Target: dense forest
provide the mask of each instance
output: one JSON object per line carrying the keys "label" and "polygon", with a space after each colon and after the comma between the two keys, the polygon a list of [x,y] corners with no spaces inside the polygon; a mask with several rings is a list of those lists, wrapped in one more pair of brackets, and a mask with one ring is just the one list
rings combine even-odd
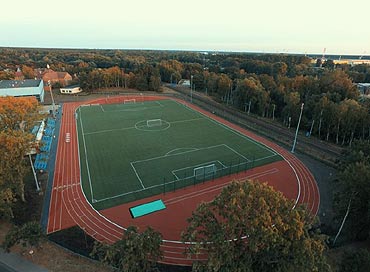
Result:
{"label": "dense forest", "polygon": [[179,51],[100,50],[54,49],[30,49],[0,48],[0,79],[12,79],[17,68],[21,69],[26,78],[34,78],[33,69],[49,66],[52,70],[70,72],[86,92],[115,87],[128,88],[135,88],[142,91],[160,91],[161,83],[177,83],[182,79],[192,79],[193,90],[205,93],[217,100],[243,111],[264,117],[278,119],[288,127],[296,127],[302,103],[304,103],[301,128],[323,140],[330,141],[343,145],[351,145],[354,139],[370,139],[370,118],[369,120],[370,101],[361,97],[354,82],[370,82],[370,65],[359,65],[336,64],[331,60],[313,60],[303,55],[267,54],[187,52]]}

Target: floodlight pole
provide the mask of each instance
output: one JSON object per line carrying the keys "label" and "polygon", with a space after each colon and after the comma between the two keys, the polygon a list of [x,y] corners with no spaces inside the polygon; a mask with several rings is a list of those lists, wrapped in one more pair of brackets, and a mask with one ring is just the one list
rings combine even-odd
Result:
{"label": "floodlight pole", "polygon": [[191,75],[191,79],[190,86],[191,84],[190,88],[191,87],[190,95],[191,99],[191,104],[193,102],[192,99],[193,101],[192,97],[193,93],[192,95],[193,85],[193,75]]}
{"label": "floodlight pole", "polygon": [[49,88],[50,92],[52,101],[52,106],[53,118],[57,117],[56,116],[55,111],[55,104],[53,96],[51,83],[49,79],[48,84],[48,85],[50,89]]}
{"label": "floodlight pole", "polygon": [[291,153],[294,153],[295,148],[298,134],[300,124],[303,110],[304,106],[304,103],[301,104],[301,109],[299,118],[298,123],[296,130],[295,136],[292,148]]}
{"label": "floodlight pole", "polygon": [[38,182],[37,177],[32,161],[31,154],[29,154],[29,158],[31,166],[35,181],[37,193],[38,191],[39,193],[40,189]]}

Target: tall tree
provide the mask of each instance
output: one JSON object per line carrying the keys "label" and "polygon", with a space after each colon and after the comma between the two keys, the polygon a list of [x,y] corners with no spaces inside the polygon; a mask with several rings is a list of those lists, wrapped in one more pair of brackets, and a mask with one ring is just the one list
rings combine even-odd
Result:
{"label": "tall tree", "polygon": [[332,71],[327,71],[321,76],[319,85],[321,89],[321,93],[325,93],[329,96],[331,100],[335,102],[339,102],[345,98],[354,99],[358,98],[358,92],[356,87],[352,81],[349,77],[344,71],[340,70],[336,70]]}
{"label": "tall tree", "polygon": [[0,129],[4,131],[7,130],[18,130],[27,131],[34,126],[34,122],[40,120],[40,115],[38,114],[39,106],[38,101],[33,97],[27,98],[29,97],[15,97],[10,96],[6,97],[0,97]]}
{"label": "tall tree", "polygon": [[336,219],[338,223],[343,223],[343,234],[351,240],[362,240],[370,237],[370,154],[370,144],[365,141],[355,141],[351,148],[342,159],[340,163],[340,172],[339,172],[336,184],[337,191],[334,195],[334,210],[336,214]]}
{"label": "tall tree", "polygon": [[4,211],[8,211],[8,215],[12,216],[11,204],[18,197],[25,202],[24,189],[24,177],[29,169],[24,159],[24,157],[34,145],[34,136],[29,132],[34,125],[36,120],[42,120],[38,110],[38,103],[36,98],[24,98],[4,97],[0,99],[0,152],[1,156],[0,165],[0,185],[1,195],[5,196],[0,201],[0,205]]}
{"label": "tall tree", "polygon": [[248,182],[234,182],[220,193],[212,202],[200,204],[189,220],[189,225],[183,236],[184,241],[195,242],[190,248],[189,254],[196,254],[205,250],[208,254],[208,260],[194,265],[194,271],[329,271],[329,267],[326,263],[323,253],[325,249],[324,237],[312,229],[312,217],[301,205],[292,210],[294,204],[292,200],[287,200],[281,193],[276,191],[271,187],[258,182],[246,181]]}
{"label": "tall tree", "polygon": [[162,254],[160,247],[162,240],[161,234],[149,227],[143,233],[139,233],[137,228],[133,226],[130,226],[123,235],[122,239],[111,245],[96,243],[91,254],[92,256],[97,258],[101,261],[117,268],[119,271],[126,272],[154,271],[155,269],[156,262],[161,258]]}
{"label": "tall tree", "polygon": [[21,70],[23,74],[26,79],[34,79],[35,77],[35,73],[33,68],[26,65],[22,65],[22,69]]}
{"label": "tall tree", "polygon": [[267,104],[269,96],[268,92],[266,91],[259,80],[253,77],[250,77],[243,80],[238,81],[236,91],[237,99],[239,108],[243,109],[247,103],[251,103],[251,111],[258,114],[263,115],[265,111]]}

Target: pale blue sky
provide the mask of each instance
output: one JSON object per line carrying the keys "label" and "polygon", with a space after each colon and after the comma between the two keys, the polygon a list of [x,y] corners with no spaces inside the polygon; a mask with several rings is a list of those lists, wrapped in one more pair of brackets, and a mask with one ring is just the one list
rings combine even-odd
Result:
{"label": "pale blue sky", "polygon": [[0,46],[78,48],[101,48],[160,49],[273,52],[322,53],[325,47],[327,54],[370,54],[370,24],[369,20],[370,0],[341,1],[337,0],[312,0],[308,1],[292,0],[229,0],[225,1],[193,0],[182,1],[172,0],[106,0],[102,1],[88,0],[65,0],[61,1],[43,0],[22,0],[12,1],[4,0],[0,5],[2,11],[0,18]]}

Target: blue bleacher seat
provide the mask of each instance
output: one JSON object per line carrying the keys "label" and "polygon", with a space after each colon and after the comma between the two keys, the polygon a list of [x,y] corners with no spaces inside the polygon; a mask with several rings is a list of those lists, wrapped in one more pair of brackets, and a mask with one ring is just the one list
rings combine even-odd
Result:
{"label": "blue bleacher seat", "polygon": [[39,127],[40,126],[34,126],[31,132],[31,133],[36,135],[37,131],[38,133]]}

